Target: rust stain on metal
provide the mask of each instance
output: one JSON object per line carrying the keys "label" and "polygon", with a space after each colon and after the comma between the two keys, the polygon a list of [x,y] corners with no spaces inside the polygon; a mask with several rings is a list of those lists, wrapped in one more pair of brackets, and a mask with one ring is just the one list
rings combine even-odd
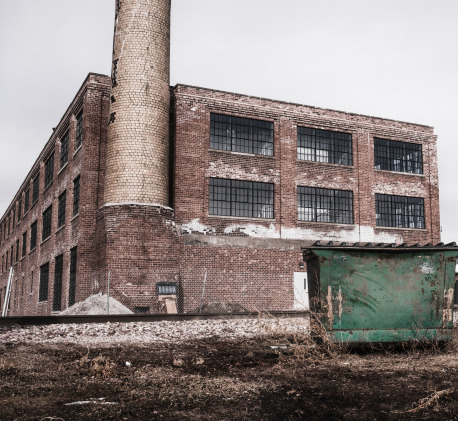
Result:
{"label": "rust stain on metal", "polygon": [[333,326],[333,315],[332,296],[332,290],[330,284],[328,287],[327,301],[328,311],[328,319],[330,327],[331,330]]}
{"label": "rust stain on metal", "polygon": [[447,323],[453,320],[453,310],[452,312],[453,304],[453,298],[454,292],[453,288],[449,288],[451,289],[445,289],[444,292],[444,299],[443,320],[443,326],[444,328],[447,324]]}

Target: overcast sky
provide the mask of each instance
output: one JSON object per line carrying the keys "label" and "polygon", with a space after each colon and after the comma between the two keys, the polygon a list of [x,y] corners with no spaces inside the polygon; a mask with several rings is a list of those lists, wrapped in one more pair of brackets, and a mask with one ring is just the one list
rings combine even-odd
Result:
{"label": "overcast sky", "polygon": [[[438,137],[442,239],[446,242],[458,240],[458,227],[456,220],[458,157],[458,0],[172,0],[171,84],[181,83],[411,122],[434,126]],[[0,216],[5,211],[49,137],[89,72],[110,73],[115,0],[0,0]]]}

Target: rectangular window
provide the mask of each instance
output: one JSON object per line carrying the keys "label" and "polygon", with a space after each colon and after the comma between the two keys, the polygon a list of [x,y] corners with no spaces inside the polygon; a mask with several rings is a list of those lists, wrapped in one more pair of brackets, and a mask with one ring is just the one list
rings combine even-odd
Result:
{"label": "rectangular window", "polygon": [[69,137],[69,133],[67,130],[67,132],[64,136],[61,141],[60,152],[60,168],[63,168],[68,161],[68,145]]}
{"label": "rectangular window", "polygon": [[76,150],[81,146],[82,142],[82,131],[83,115],[82,111],[78,114],[76,122],[76,131],[75,150]]}
{"label": "rectangular window", "polygon": [[13,264],[13,259],[14,245],[11,246],[10,261],[10,266],[14,265]]}
{"label": "rectangular window", "polygon": [[274,184],[268,183],[244,181],[214,178],[210,178],[209,199],[209,214],[216,215],[257,218],[263,218],[272,219],[274,216]]}
{"label": "rectangular window", "polygon": [[33,205],[38,199],[39,195],[39,173],[34,180],[33,183],[32,202]]}
{"label": "rectangular window", "polygon": [[12,232],[14,232],[15,227],[16,213],[16,209],[13,209],[12,216]]}
{"label": "rectangular window", "polygon": [[306,187],[298,186],[298,220],[312,222],[321,222],[347,224],[354,224],[353,213],[353,192],[351,191]]}
{"label": "rectangular window", "polygon": [[343,165],[352,165],[352,135],[347,133],[337,132],[325,130],[302,127],[297,126],[297,156],[299,160],[303,160]]}
{"label": "rectangular window", "polygon": [[51,233],[52,217],[52,206],[51,204],[43,213],[43,217],[42,236],[42,241],[43,241],[49,237],[50,237]]}
{"label": "rectangular window", "polygon": [[51,183],[52,185],[54,170],[54,151],[45,163],[45,170],[44,189],[46,189]]}
{"label": "rectangular window", "polygon": [[424,198],[399,196],[380,194],[376,194],[376,225],[386,227],[413,228],[424,229],[425,227]]}
{"label": "rectangular window", "polygon": [[75,247],[70,250],[70,269],[69,292],[69,306],[72,306],[76,301],[76,286],[77,278],[76,280],[77,274],[77,248]]}
{"label": "rectangular window", "polygon": [[39,296],[39,302],[47,301],[48,297],[49,272],[49,262],[40,267],[40,275]]}
{"label": "rectangular window", "polygon": [[37,242],[37,221],[35,221],[35,222],[31,224],[31,234],[30,245],[30,249],[31,251],[36,248]]}
{"label": "rectangular window", "polygon": [[65,219],[66,199],[66,190],[59,196],[58,201],[58,221],[57,226],[58,228],[62,227],[65,223]]}
{"label": "rectangular window", "polygon": [[19,238],[16,242],[16,252],[15,259],[16,263],[18,262],[19,258]]}
{"label": "rectangular window", "polygon": [[210,113],[210,147],[214,149],[260,155],[273,156],[273,123],[266,121]]}
{"label": "rectangular window", "polygon": [[22,200],[23,199],[19,200],[18,205],[18,214],[17,216],[18,224],[22,216],[21,211],[22,213]]}
{"label": "rectangular window", "polygon": [[62,284],[63,272],[63,254],[57,256],[55,260],[55,276],[54,281],[53,302],[53,311],[61,311]]}
{"label": "rectangular window", "polygon": [[24,215],[28,212],[29,204],[29,190],[28,188],[25,192],[24,203]]}
{"label": "rectangular window", "polygon": [[79,176],[74,180],[73,193],[73,216],[76,216],[79,212],[79,207],[80,187],[80,176]]}
{"label": "rectangular window", "polygon": [[5,267],[5,271],[9,270],[8,269],[8,251],[7,249],[6,254]]}
{"label": "rectangular window", "polygon": [[25,257],[27,248],[27,231],[23,233],[22,238],[22,257]]}
{"label": "rectangular window", "polygon": [[378,138],[374,138],[374,161],[375,169],[418,174],[423,174],[422,149],[422,145],[418,144],[396,141]]}
{"label": "rectangular window", "polygon": [[157,294],[160,295],[176,295],[177,293],[177,286],[176,282],[161,282],[157,283]]}

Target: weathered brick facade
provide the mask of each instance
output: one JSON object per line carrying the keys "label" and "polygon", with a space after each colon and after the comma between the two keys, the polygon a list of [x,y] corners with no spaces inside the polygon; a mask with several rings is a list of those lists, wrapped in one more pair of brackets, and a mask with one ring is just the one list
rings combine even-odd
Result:
{"label": "weathered brick facade", "polygon": [[[106,292],[110,281],[110,294],[136,312],[162,312],[159,287],[176,289],[179,312],[197,311],[204,304],[223,303],[250,310],[289,310],[295,308],[294,273],[305,271],[300,248],[318,240],[327,241],[422,244],[440,242],[440,232],[436,138],[431,127],[183,85],[169,88],[169,38],[170,0],[117,1],[112,77],[90,74],[47,143],[0,222],[0,254],[2,261],[0,280],[0,298],[3,305],[10,265],[14,270],[10,315],[48,314],[62,310],[94,293]],[[211,147],[211,115],[265,121],[272,129],[272,150],[267,154],[244,153]],[[264,183],[272,189],[268,213],[249,216],[223,216],[210,208],[211,181]],[[316,188],[351,192],[351,220],[344,222],[319,222],[320,218],[306,221],[299,217],[298,193],[300,188]],[[298,159],[298,127],[344,134],[351,139],[352,160],[343,164]],[[421,146],[421,172],[377,170],[374,164],[374,137]],[[377,226],[376,195],[389,195],[422,199],[421,225],[416,228]],[[31,231],[37,222],[37,245],[31,248]],[[59,207],[64,191],[66,195],[64,224]],[[52,204],[51,223],[42,216]],[[37,200],[33,201],[34,182],[39,179]],[[63,262],[62,277],[58,274],[59,262]],[[66,148],[69,161],[62,164]],[[49,172],[52,152],[54,171]]]}

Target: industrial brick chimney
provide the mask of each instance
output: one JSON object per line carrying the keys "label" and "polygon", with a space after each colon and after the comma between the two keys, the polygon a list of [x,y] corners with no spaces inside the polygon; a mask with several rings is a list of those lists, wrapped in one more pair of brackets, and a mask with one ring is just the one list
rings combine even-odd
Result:
{"label": "industrial brick chimney", "polygon": [[98,278],[91,282],[104,286],[108,273],[111,274],[111,294],[133,310],[139,309],[157,312],[158,298],[157,283],[174,281],[178,277],[180,243],[175,227],[173,211],[170,207],[169,186],[170,145],[169,126],[170,95],[169,90],[170,33],[170,0],[116,0],[116,12],[113,50],[111,99],[106,146],[106,170],[104,176],[103,206],[98,210],[94,265]]}
{"label": "industrial brick chimney", "polygon": [[104,204],[130,203],[169,205],[169,119],[170,97],[169,93],[170,55],[170,0],[117,0],[113,49],[111,110],[108,125],[108,134],[104,197]]}

